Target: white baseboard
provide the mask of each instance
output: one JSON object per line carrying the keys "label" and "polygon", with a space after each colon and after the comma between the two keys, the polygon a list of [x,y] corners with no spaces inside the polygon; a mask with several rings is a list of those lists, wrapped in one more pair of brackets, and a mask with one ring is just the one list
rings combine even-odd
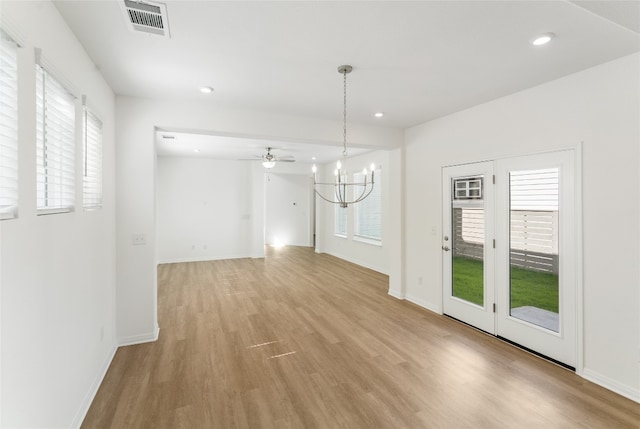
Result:
{"label": "white baseboard", "polygon": [[621,383],[597,372],[586,368],[585,367],[580,375],[584,378],[607,389],[619,394],[633,401],[640,403],[640,389]]}
{"label": "white baseboard", "polygon": [[119,347],[155,341],[159,338],[159,329],[157,326],[153,334],[145,334],[127,337],[118,340],[104,361],[100,369],[83,400],[81,405],[72,422],[70,427],[75,428],[80,428],[87,413],[99,389]]}
{"label": "white baseboard", "polygon": [[362,262],[350,257],[334,252],[328,251],[330,252],[322,252],[352,263],[372,270],[383,274],[388,275],[388,273],[383,270],[379,267],[374,266],[370,264]]}
{"label": "white baseboard", "polygon": [[403,293],[402,292],[402,291],[389,288],[388,295],[389,295],[397,299],[404,300],[405,298]]}
{"label": "white baseboard", "polygon": [[219,260],[236,259],[251,258],[255,258],[255,256],[250,254],[233,254],[229,255],[208,255],[196,257],[176,258],[170,258],[158,260],[157,264],[181,263],[190,262],[201,262]]}
{"label": "white baseboard", "polygon": [[122,338],[118,338],[118,345],[119,347],[132,345],[145,343],[149,342],[153,342],[157,340],[159,336],[159,327],[156,327],[154,333],[136,335]]}
{"label": "white baseboard", "polygon": [[105,359],[83,400],[79,409],[74,418],[70,427],[75,428],[80,428],[87,413],[98,391],[114,357],[118,347],[114,344],[112,349]]}
{"label": "white baseboard", "polygon": [[412,295],[406,295],[405,299],[413,303],[426,309],[441,315],[443,310],[439,307],[441,306],[434,305],[420,298],[418,298]]}

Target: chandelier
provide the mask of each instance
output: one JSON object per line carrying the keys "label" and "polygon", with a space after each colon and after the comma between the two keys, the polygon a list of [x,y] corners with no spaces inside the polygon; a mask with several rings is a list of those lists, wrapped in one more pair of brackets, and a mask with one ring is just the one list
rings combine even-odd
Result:
{"label": "chandelier", "polygon": [[[316,176],[317,168],[313,164],[314,190],[317,195],[324,200],[330,203],[337,204],[341,207],[345,208],[352,204],[357,203],[363,200],[372,192],[374,185],[374,175],[375,165],[371,164],[370,179],[366,167],[362,173],[362,182],[349,182],[346,167],[344,170],[341,161],[337,161],[336,169],[334,171],[335,178],[334,182],[317,182]],[[342,154],[345,159],[348,155],[347,146],[347,74],[353,70],[353,67],[349,65],[343,65],[338,68],[338,72],[343,74],[343,149]],[[320,190],[322,187],[325,191],[334,194],[330,197],[325,196]]]}

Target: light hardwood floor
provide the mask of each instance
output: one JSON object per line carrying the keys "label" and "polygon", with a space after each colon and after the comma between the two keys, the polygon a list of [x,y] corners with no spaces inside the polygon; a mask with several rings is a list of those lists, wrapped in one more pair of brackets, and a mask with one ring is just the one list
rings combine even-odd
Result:
{"label": "light hardwood floor", "polygon": [[158,304],[160,335],[158,342],[120,348],[83,423],[83,428],[561,428],[640,428],[640,405],[582,379],[571,372],[461,324],[387,295],[388,277],[326,255],[315,254],[312,249],[288,247],[278,250],[269,248],[266,259],[245,259],[161,265],[158,270]]}

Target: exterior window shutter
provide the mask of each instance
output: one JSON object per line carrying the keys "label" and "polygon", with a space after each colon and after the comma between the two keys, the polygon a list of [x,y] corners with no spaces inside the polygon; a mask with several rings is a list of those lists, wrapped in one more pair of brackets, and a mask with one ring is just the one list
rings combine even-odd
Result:
{"label": "exterior window shutter", "polygon": [[84,111],[84,130],[83,195],[83,208],[86,210],[94,210],[102,207],[102,122],[98,117],[85,106]]}
{"label": "exterior window shutter", "polygon": [[74,206],[75,188],[74,184],[75,158],[75,98],[59,81],[40,65],[36,65],[36,101],[37,115],[36,120],[37,140],[37,207],[38,215],[72,211]]}
{"label": "exterior window shutter", "polygon": [[17,217],[18,213],[18,110],[17,99],[18,95],[17,86],[17,45],[5,32],[0,31],[1,42],[0,47],[0,219],[9,219]]}

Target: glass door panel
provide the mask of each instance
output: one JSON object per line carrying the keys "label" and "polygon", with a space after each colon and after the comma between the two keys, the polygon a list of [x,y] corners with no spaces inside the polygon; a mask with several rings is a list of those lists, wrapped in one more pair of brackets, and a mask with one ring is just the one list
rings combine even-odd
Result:
{"label": "glass door panel", "polygon": [[511,316],[554,332],[559,332],[559,279],[558,275],[559,259],[558,245],[559,201],[559,168],[547,168],[549,169],[509,171],[509,218],[510,222],[509,235],[509,298],[510,304],[509,308]]}
{"label": "glass door panel", "polygon": [[452,255],[452,296],[480,306],[484,306],[484,253],[485,231],[484,206],[482,187],[484,180],[484,175],[452,179],[452,186],[454,190],[451,201],[451,210],[452,216],[451,223],[453,228],[451,245]]}

